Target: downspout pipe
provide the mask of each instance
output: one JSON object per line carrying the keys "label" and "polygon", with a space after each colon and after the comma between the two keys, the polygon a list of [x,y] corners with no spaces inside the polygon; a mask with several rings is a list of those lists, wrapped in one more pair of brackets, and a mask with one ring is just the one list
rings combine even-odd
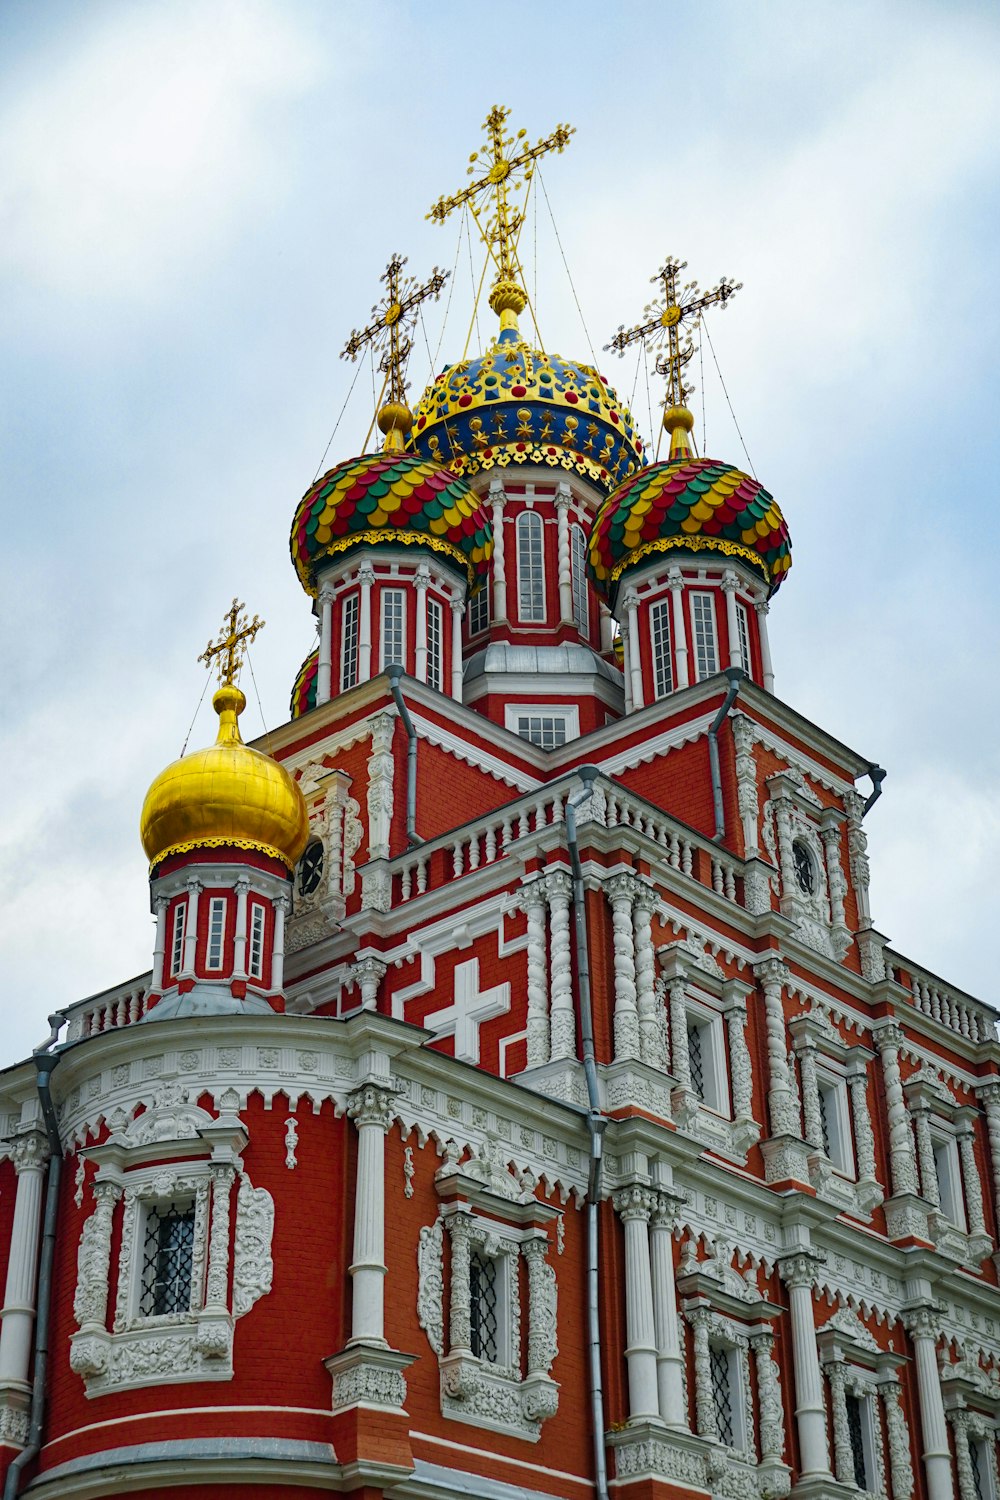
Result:
{"label": "downspout pipe", "polygon": [[417,735],[402,694],[400,680],[405,674],[401,663],[391,663],[386,668],[393,699],[408,737],[407,766],[406,832],[408,847],[419,845],[422,841],[415,832],[416,809]]}
{"label": "downspout pipe", "polygon": [[596,1488],[598,1500],[609,1500],[605,1442],[605,1412],[601,1356],[599,1312],[600,1265],[599,1252],[599,1215],[603,1154],[603,1137],[608,1121],[601,1108],[597,1074],[593,1024],[592,999],[584,884],[578,842],[576,808],[590,797],[595,781],[600,774],[596,767],[584,766],[578,770],[584,789],[566,802],[565,824],[571,864],[574,919],[574,940],[577,968],[583,1062],[588,1101],[588,1126],[590,1146],[587,1204],[587,1299],[588,1351]]}
{"label": "downspout pipe", "polygon": [[64,1018],[55,1014],[49,1018],[52,1035],[32,1056],[36,1071],[36,1083],[49,1149],[49,1155],[38,1283],[34,1337],[34,1361],[27,1444],[10,1463],[5,1479],[3,1500],[17,1500],[24,1468],[40,1453],[45,1404],[54,1257],[62,1163],[62,1145],[50,1090],[51,1076],[60,1059],[59,1053],[49,1050],[55,1042]]}
{"label": "downspout pipe", "polygon": [[724,700],[708,731],[709,755],[715,826],[714,841],[721,842],[726,834],[718,746],[718,733],[738,695],[740,684],[746,675],[741,668],[729,667],[722,674],[729,680],[729,686]]}
{"label": "downspout pipe", "polygon": [[873,788],[864,805],[861,815],[863,819],[882,794],[883,784],[887,771],[875,763],[871,763],[868,767],[867,772],[873,784]]}

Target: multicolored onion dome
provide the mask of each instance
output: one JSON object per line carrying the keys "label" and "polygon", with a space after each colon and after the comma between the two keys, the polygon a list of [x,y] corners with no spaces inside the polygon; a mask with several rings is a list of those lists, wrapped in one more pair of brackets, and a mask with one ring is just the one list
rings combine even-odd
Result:
{"label": "multicolored onion dome", "polygon": [[297,508],[290,537],[291,555],[304,589],[315,596],[317,567],[323,560],[368,544],[408,545],[429,549],[466,578],[471,593],[485,580],[492,551],[492,530],[488,515],[465,482],[447,469],[416,454],[391,450],[354,458],[328,471],[308,490]]}
{"label": "multicolored onion dome", "polygon": [[500,465],[546,465],[574,471],[590,480],[606,493],[645,465],[644,448],[630,414],[603,377],[592,368],[540,352],[526,343],[515,328],[506,328],[483,356],[447,367],[427,389],[416,408],[409,448],[459,474],[471,474]]}
{"label": "multicolored onion dome", "polygon": [[650,467],[631,477],[604,501],[593,521],[588,542],[588,570],[597,590],[607,598],[613,594],[623,573],[654,554],[674,551],[715,552],[746,562],[758,572],[773,594],[791,565],[791,545],[787,526],[773,497],[756,480],[730,465],[714,459],[693,457],[682,440],[668,461]]}
{"label": "multicolored onion dome", "polygon": [[296,719],[316,706],[318,666],[318,647],[305,659],[295,679],[290,700],[290,714],[292,719]]}

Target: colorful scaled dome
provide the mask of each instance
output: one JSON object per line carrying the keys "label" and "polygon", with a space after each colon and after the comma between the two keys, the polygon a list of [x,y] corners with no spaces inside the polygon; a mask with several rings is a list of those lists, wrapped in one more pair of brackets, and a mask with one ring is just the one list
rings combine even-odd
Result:
{"label": "colorful scaled dome", "polygon": [[456,474],[472,474],[493,467],[515,464],[546,465],[573,471],[587,478],[605,492],[630,477],[646,463],[642,443],[629,412],[606,381],[595,369],[538,351],[524,341],[516,327],[507,326],[483,356],[447,367],[425,392],[416,409],[409,446],[422,457],[450,467]]}
{"label": "colorful scaled dome", "polygon": [[290,701],[290,714],[292,719],[296,719],[317,705],[318,647],[308,655],[299,670],[292,689]]}
{"label": "colorful scaled dome", "polygon": [[383,544],[414,546],[431,550],[460,573],[473,593],[486,579],[493,545],[489,516],[465,482],[440,464],[417,454],[388,450],[352,459],[328,471],[306,492],[296,511],[290,538],[291,555],[302,585],[309,594],[316,595],[316,570],[321,561],[363,546]]}
{"label": "colorful scaled dome", "polygon": [[247,702],[243,693],[235,685],[224,685],[214,694],[213,705],[221,720],[215,745],[174,761],[155,779],[146,796],[140,820],[140,836],[152,870],[170,856],[200,849],[230,847],[264,853],[293,870],[307,842],[308,820],[302,793],[284,768],[272,758],[243,744],[237,721]]}
{"label": "colorful scaled dome", "polygon": [[684,407],[672,407],[664,414],[664,425],[672,436],[670,459],[639,472],[608,496],[595,516],[588,541],[588,569],[596,588],[606,599],[613,595],[622,573],[651,555],[674,551],[713,552],[739,559],[756,570],[773,594],[791,565],[791,547],[787,525],[773,497],[754,479],[727,463],[691,455],[686,436],[694,420]]}

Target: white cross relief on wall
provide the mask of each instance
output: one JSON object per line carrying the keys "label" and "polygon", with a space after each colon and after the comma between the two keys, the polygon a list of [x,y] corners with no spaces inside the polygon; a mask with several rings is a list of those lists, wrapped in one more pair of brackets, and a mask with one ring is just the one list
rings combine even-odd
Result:
{"label": "white cross relief on wall", "polygon": [[456,1058],[474,1063],[480,1061],[479,1029],[482,1023],[509,1013],[511,1001],[511,987],[509,981],[482,992],[479,985],[479,960],[474,958],[456,966],[454,977],[454,999],[451,1005],[426,1016],[423,1024],[441,1036],[454,1035],[455,1041],[454,1053]]}

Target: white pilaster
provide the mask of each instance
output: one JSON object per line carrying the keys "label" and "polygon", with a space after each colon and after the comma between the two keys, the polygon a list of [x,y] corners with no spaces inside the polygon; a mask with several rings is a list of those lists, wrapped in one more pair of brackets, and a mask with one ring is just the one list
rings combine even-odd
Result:
{"label": "white pilaster", "polygon": [[363,564],[358,571],[358,579],[360,587],[359,620],[358,681],[364,683],[371,679],[372,671],[372,587],[374,583],[374,570],[370,564]]}
{"label": "white pilaster", "polygon": [[156,918],[156,924],[151,982],[151,991],[158,994],[163,988],[166,938],[166,914],[169,903],[167,897],[157,896],[154,903]]}
{"label": "white pilaster", "polygon": [[451,668],[451,697],[461,703],[463,694],[462,626],[465,604],[464,593],[453,597],[450,604],[452,615]]}
{"label": "white pilaster", "polygon": [[641,663],[641,648],[638,624],[638,595],[631,589],[625,598],[624,604],[628,619],[628,658],[632,704],[633,710],[638,711],[644,706]]}
{"label": "white pilaster", "polygon": [[631,713],[634,707],[632,695],[631,672],[631,647],[630,634],[627,616],[623,612],[619,624],[619,630],[622,647],[622,662],[625,708],[625,714]]}
{"label": "white pilaster", "polygon": [[667,580],[671,595],[673,645],[676,663],[677,690],[687,687],[690,681],[689,668],[689,657],[683,603],[683,577],[679,568],[672,568],[668,571]]}
{"label": "white pilaster", "polygon": [[605,891],[612,908],[615,997],[613,1024],[615,1059],[637,1059],[640,1054],[640,1046],[632,905],[635,893],[635,880],[629,875],[617,875],[605,883]]}
{"label": "white pilaster", "polygon": [[35,1128],[15,1136],[11,1150],[17,1181],[0,1335],[0,1382],[27,1382],[32,1348],[32,1332],[35,1314],[36,1277],[43,1184],[48,1156],[48,1144],[44,1133]]}
{"label": "white pilaster", "polygon": [[188,894],[186,918],[183,945],[184,950],[181,977],[193,977],[195,972],[196,953],[198,930],[199,894],[203,887],[197,879],[189,879],[186,883]]}
{"label": "white pilaster", "polygon": [[740,650],[736,602],[736,593],[739,583],[736,574],[727,570],[722,577],[722,589],[725,599],[729,648],[729,666],[737,668],[742,668],[742,658]]}
{"label": "white pilaster", "polygon": [[683,1358],[680,1347],[672,1242],[672,1232],[677,1200],[658,1193],[651,1217],[649,1232],[650,1238],[654,1326],[656,1350],[658,1405],[661,1418],[669,1427],[686,1429],[688,1424],[685,1405],[683,1375]]}
{"label": "white pilaster", "polygon": [[769,605],[765,597],[756,600],[754,606],[757,617],[761,654],[763,678],[763,684],[765,691],[774,694],[774,676],[769,645],[767,621],[769,610]]}
{"label": "white pilaster", "polygon": [[290,903],[287,897],[277,897],[273,903],[274,917],[274,932],[271,968],[271,990],[278,994],[283,990],[284,976],[285,941],[285,922]]}
{"label": "white pilaster", "polygon": [[625,1354],[628,1372],[630,1421],[660,1421],[649,1237],[649,1222],[657,1196],[647,1188],[632,1186],[621,1190],[614,1195],[614,1206],[623,1223],[625,1247],[626,1342]]}
{"label": "white pilaster", "polygon": [[348,1102],[348,1114],[355,1122],[358,1138],[353,1259],[349,1269],[353,1284],[352,1336],[348,1344],[367,1343],[385,1345],[384,1327],[385,1228],[384,1179],[385,1136],[392,1122],[393,1091],[370,1082],[354,1092]]}
{"label": "white pilaster", "polygon": [[945,1414],[937,1358],[937,1345],[940,1334],[939,1310],[936,1304],[925,1299],[901,1312],[901,1319],[913,1343],[924,1450],[923,1459],[927,1484],[928,1500],[953,1500],[952,1469]]}
{"label": "white pilaster", "polygon": [[576,1057],[576,1022],[573,1004],[571,974],[570,914],[571,883],[568,876],[560,871],[545,877],[549,906],[550,931],[549,936],[551,1011],[550,1054],[553,1061]]}
{"label": "white pilaster", "polygon": [[234,978],[246,979],[247,914],[249,883],[246,877],[239,877],[235,884],[237,903],[234,942]]}
{"label": "white pilaster", "polygon": [[796,1401],[795,1412],[800,1454],[800,1479],[819,1476],[829,1478],[830,1470],[826,1428],[826,1418],[813,1308],[812,1289],[820,1259],[813,1252],[801,1249],[779,1260],[779,1273],[788,1290],[789,1296],[795,1395]]}
{"label": "white pilaster", "polygon": [[538,1066],[548,1061],[550,1054],[550,1033],[548,979],[546,967],[546,904],[544,880],[536,879],[528,884],[522,896],[521,905],[527,917],[527,1067]]}
{"label": "white pilaster", "polygon": [[331,586],[325,585],[319,591],[318,600],[320,612],[320,641],[318,659],[316,700],[318,705],[330,700],[332,689],[332,626],[333,592]]}
{"label": "white pilaster", "polygon": [[506,498],[502,481],[497,475],[490,479],[489,492],[489,500],[492,510],[493,551],[492,558],[493,604],[493,617],[495,622],[505,622],[507,617],[504,527],[504,507]]}
{"label": "white pilaster", "polygon": [[414,579],[414,585],[416,592],[415,669],[415,677],[422,682],[427,682],[427,592],[430,581],[430,575],[426,564],[421,563],[417,569]]}

